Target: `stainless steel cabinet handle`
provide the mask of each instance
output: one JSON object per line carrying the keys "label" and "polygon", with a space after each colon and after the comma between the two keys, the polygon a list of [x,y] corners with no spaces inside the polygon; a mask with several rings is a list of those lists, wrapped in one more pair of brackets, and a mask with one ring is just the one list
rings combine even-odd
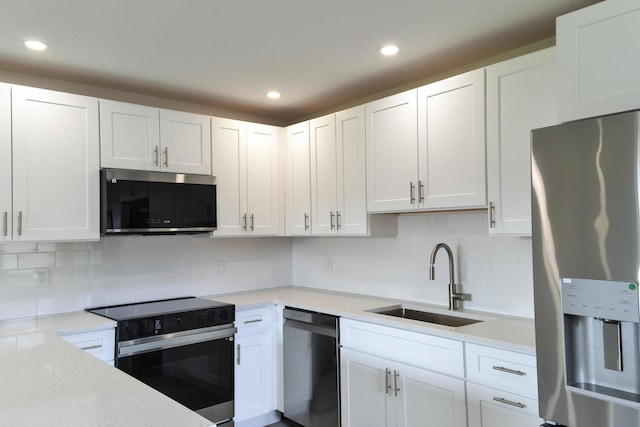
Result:
{"label": "stainless steel cabinet handle", "polygon": [[18,235],[21,236],[22,234],[22,211],[19,211],[18,216]]}
{"label": "stainless steel cabinet handle", "polygon": [[243,216],[243,220],[242,229],[245,231],[247,231],[247,215],[246,212]]}
{"label": "stainless steel cabinet handle", "polygon": [[165,161],[164,164],[165,167],[168,167],[168,147],[165,147],[164,150]]}
{"label": "stainless steel cabinet handle", "polygon": [[240,365],[241,358],[240,357],[241,352],[241,348],[240,344],[237,344],[237,365]]}
{"label": "stainless steel cabinet handle", "polygon": [[8,212],[5,211],[3,214],[3,234],[6,238],[8,235]]}
{"label": "stainless steel cabinet handle", "polygon": [[410,204],[414,204],[415,202],[415,197],[414,193],[415,187],[413,183],[414,182],[410,182]]}
{"label": "stainless steel cabinet handle", "polygon": [[333,230],[335,229],[334,220],[335,215],[334,215],[333,211],[330,211],[330,229]]}
{"label": "stainless steel cabinet handle", "polygon": [[341,215],[338,210],[337,212],[336,210],[336,221],[337,229],[340,230],[341,228]]}
{"label": "stainless steel cabinet handle", "polygon": [[155,165],[158,166],[159,166],[159,148],[160,147],[156,146],[154,151],[155,153]]}
{"label": "stainless steel cabinet handle", "polygon": [[253,231],[254,231],[254,214],[251,214],[250,219],[250,230]]}
{"label": "stainless steel cabinet handle", "polygon": [[394,370],[394,393],[396,397],[398,396],[400,389],[398,385],[399,372],[396,370]]}
{"label": "stainless steel cabinet handle", "polygon": [[424,185],[420,179],[418,182],[418,203],[423,203],[424,201]]}
{"label": "stainless steel cabinet handle", "polygon": [[512,401],[499,397],[493,397],[493,400],[501,403],[517,407],[522,409],[526,408],[526,405],[519,402],[516,402]]}
{"label": "stainless steel cabinet handle", "polygon": [[262,322],[262,319],[254,319],[252,320],[248,320],[243,322],[244,324],[248,324]]}
{"label": "stainless steel cabinet handle", "polygon": [[495,223],[495,206],[493,202],[489,202],[489,226],[490,228],[494,228],[496,224]]}
{"label": "stainless steel cabinet handle", "polygon": [[507,373],[521,376],[525,376],[526,374],[526,372],[511,369],[500,366],[493,366],[492,368],[495,370]]}
{"label": "stainless steel cabinet handle", "polygon": [[306,213],[304,213],[304,229],[305,231],[309,230],[309,215]]}
{"label": "stainless steel cabinet handle", "polygon": [[92,345],[80,347],[80,349],[86,351],[91,350],[103,348],[102,347],[101,343],[96,345]]}
{"label": "stainless steel cabinet handle", "polygon": [[389,393],[391,390],[391,384],[390,380],[391,370],[387,368],[385,368],[385,394],[389,394]]}

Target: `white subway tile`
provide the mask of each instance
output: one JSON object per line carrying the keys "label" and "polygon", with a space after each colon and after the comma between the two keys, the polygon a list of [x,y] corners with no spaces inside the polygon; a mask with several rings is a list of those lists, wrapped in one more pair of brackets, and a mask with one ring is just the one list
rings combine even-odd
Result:
{"label": "white subway tile", "polygon": [[18,256],[18,266],[20,269],[35,268],[51,267],[55,266],[55,253],[20,253]]}
{"label": "white subway tile", "polygon": [[58,252],[55,256],[55,260],[56,266],[65,266],[88,265],[90,262],[90,251],[70,251],[68,252]]}
{"label": "white subway tile", "polygon": [[17,254],[0,254],[0,270],[18,269],[18,258]]}
{"label": "white subway tile", "polygon": [[36,316],[37,312],[37,306],[36,302],[26,302],[24,303],[20,303],[0,305],[0,320],[4,320]]}
{"label": "white subway tile", "polygon": [[37,303],[37,315],[49,315],[69,312],[73,311],[73,300],[70,296],[66,298],[61,298],[46,300],[39,300]]}
{"label": "white subway tile", "polygon": [[37,247],[36,243],[32,242],[14,242],[10,243],[0,243],[0,253],[19,253],[36,252]]}

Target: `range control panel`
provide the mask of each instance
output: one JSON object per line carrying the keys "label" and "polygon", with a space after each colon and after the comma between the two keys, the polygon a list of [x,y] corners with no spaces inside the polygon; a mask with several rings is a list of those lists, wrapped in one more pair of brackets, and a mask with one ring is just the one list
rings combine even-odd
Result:
{"label": "range control panel", "polygon": [[598,318],[617,321],[640,323],[638,283],[577,278],[562,278],[562,308],[564,314]]}

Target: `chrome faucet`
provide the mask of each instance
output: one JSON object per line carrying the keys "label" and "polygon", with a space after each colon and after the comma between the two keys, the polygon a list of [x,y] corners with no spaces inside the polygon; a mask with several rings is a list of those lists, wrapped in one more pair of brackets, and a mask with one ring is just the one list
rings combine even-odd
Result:
{"label": "chrome faucet", "polygon": [[430,258],[429,280],[434,280],[435,276],[435,258],[438,252],[442,247],[447,252],[449,263],[449,274],[448,297],[448,306],[449,310],[459,310],[458,301],[470,300],[471,294],[458,293],[454,277],[454,263],[453,254],[449,246],[444,243],[438,243],[433,249]]}

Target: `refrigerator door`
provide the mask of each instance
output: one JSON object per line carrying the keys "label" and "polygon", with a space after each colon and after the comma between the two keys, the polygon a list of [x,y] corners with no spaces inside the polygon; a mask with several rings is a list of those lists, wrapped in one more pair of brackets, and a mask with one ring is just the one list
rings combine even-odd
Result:
{"label": "refrigerator door", "polygon": [[[536,335],[540,413],[541,418],[571,427],[640,426],[640,377],[638,365],[638,326],[633,317],[612,320],[588,310],[571,312],[566,301],[563,314],[562,280],[575,287],[565,291],[565,298],[574,296],[576,288],[584,295],[602,295],[596,287],[596,292],[582,292],[582,284],[609,286],[624,290],[627,298],[638,298],[637,288],[640,265],[640,227],[638,191],[640,184],[640,149],[638,135],[639,113],[633,112],[560,125],[532,131],[532,237]],[[618,300],[614,297],[611,305],[617,307]],[[603,308],[594,302],[594,311]],[[626,376],[628,381],[617,381]]]}

